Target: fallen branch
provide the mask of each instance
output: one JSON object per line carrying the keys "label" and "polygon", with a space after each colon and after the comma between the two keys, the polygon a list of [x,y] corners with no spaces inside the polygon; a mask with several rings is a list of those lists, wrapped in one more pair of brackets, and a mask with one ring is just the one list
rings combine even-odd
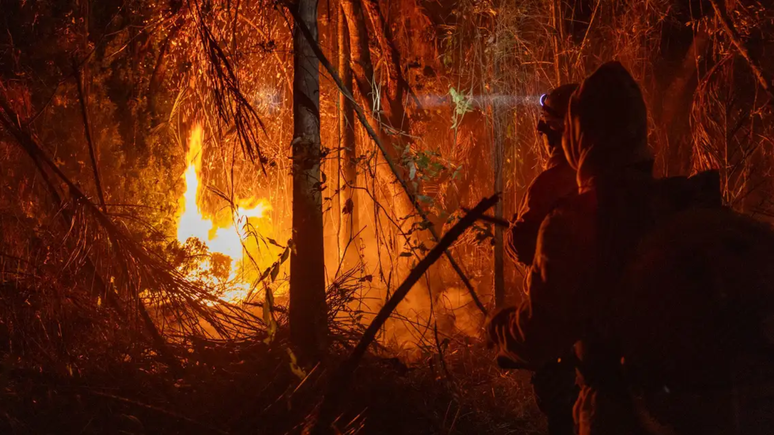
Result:
{"label": "fallen branch", "polygon": [[481,201],[454,225],[414,268],[381,309],[364,333],[361,339],[351,354],[339,367],[329,381],[327,391],[322,402],[318,419],[312,433],[317,435],[329,433],[336,416],[339,401],[350,383],[355,370],[362,359],[367,349],[374,340],[378,332],[398,305],[405,297],[414,285],[426,272],[432,264],[436,262],[457,239],[492,207],[499,201],[499,193]]}
{"label": "fallen branch", "polygon": [[[287,9],[293,17],[298,28],[309,42],[313,51],[345,97],[351,101],[358,119],[379,149],[392,172],[410,200],[416,211],[425,223],[430,223],[427,213],[423,210],[416,197],[409,188],[406,182],[400,175],[396,164],[390,156],[381,140],[367,119],[362,108],[355,100],[352,94],[342,81],[336,70],[324,54],[319,46],[315,41],[308,28],[297,16],[297,10],[288,4]],[[483,314],[487,315],[487,311],[483,304],[478,297],[471,283],[459,265],[447,249],[442,254],[446,256],[450,264],[463,282],[477,307]],[[439,242],[439,235],[432,225],[427,227],[435,242]]]}
{"label": "fallen branch", "polygon": [[763,69],[757,60],[752,55],[744,44],[740,36],[736,30],[730,18],[723,9],[719,6],[717,0],[710,0],[717,17],[729,38],[739,52],[747,61],[756,78],[766,92],[770,96],[769,104],[774,105],[774,89],[772,89],[772,82],[771,78]]}

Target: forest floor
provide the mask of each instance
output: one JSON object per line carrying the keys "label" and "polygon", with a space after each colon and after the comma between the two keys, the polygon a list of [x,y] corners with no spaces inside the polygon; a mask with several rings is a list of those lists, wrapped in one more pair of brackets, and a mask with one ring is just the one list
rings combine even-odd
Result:
{"label": "forest floor", "polygon": [[[152,356],[89,365],[90,369],[49,371],[43,368],[21,368],[5,357],[0,369],[0,434],[207,434],[211,433],[290,434],[300,433],[312,421],[326,384],[327,370],[317,367],[303,380],[291,371],[287,352],[277,342],[271,346],[259,342],[239,345],[204,345],[188,350],[187,362],[181,374],[175,376]],[[342,415],[337,424],[343,433],[380,434],[539,434],[545,432],[544,422],[535,405],[527,373],[501,371],[494,362],[494,355],[479,342],[451,344],[443,361],[437,356],[406,365],[397,359],[368,355],[354,375],[353,389],[347,393]],[[333,355],[326,364],[332,368],[343,355]]]}

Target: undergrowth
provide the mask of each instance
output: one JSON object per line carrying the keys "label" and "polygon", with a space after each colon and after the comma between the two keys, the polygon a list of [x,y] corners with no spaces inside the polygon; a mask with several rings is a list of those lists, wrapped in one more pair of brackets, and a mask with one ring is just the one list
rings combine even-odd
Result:
{"label": "undergrowth", "polygon": [[[301,433],[313,420],[330,372],[344,355],[344,351],[336,352],[302,378],[292,371],[285,348],[283,327],[273,345],[258,341],[235,344],[200,342],[188,349],[175,349],[186,354],[182,373],[175,374],[150,351],[132,355],[121,350],[140,347],[127,342],[110,343],[110,347],[90,349],[78,364],[60,371],[5,352],[0,376],[4,386],[0,393],[0,432],[12,434],[107,433],[139,434],[244,433],[276,434]],[[501,372],[493,363],[493,355],[478,342],[453,344],[443,361],[436,355],[407,365],[396,358],[369,355],[355,373],[354,389],[347,394],[337,426],[345,433],[380,434],[520,434],[541,433],[543,426],[533,402],[528,379],[522,374]]]}

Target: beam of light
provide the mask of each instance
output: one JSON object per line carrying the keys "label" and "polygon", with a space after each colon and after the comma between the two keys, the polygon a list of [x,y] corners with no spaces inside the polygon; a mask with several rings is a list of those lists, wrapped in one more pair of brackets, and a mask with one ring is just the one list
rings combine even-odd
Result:
{"label": "beam of light", "polygon": [[[466,102],[472,107],[481,108],[489,106],[499,106],[509,108],[524,106],[542,106],[542,95],[519,95],[497,94],[490,95],[476,95],[466,96]],[[448,94],[438,95],[440,94],[421,94],[416,97],[424,109],[436,109],[442,107],[450,107],[455,105],[452,99]]]}

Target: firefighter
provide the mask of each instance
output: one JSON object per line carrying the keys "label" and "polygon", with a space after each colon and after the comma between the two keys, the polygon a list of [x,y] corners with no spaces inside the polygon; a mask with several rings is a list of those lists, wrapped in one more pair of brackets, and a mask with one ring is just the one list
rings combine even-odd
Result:
{"label": "firefighter", "polygon": [[541,135],[545,152],[548,158],[545,170],[536,177],[529,186],[513,219],[509,230],[507,247],[510,257],[515,261],[528,266],[532,263],[539,229],[543,220],[562,198],[575,194],[577,190],[575,171],[566,160],[562,147],[562,137],[564,129],[564,119],[571,95],[578,88],[578,84],[567,84],[558,87],[541,97],[541,118],[537,125],[537,131]]}
{"label": "firefighter", "polygon": [[635,434],[638,427],[631,398],[628,394],[620,364],[621,355],[609,328],[610,302],[626,258],[647,220],[643,196],[652,179],[653,158],[647,144],[647,119],[645,105],[638,85],[620,64],[613,62],[604,65],[584,81],[571,99],[565,124],[563,147],[567,160],[574,171],[579,194],[567,198],[544,219],[540,227],[535,257],[526,280],[527,299],[519,306],[501,311],[490,321],[489,334],[500,349],[499,361],[506,361],[522,368],[536,370],[563,357],[567,349],[575,346],[581,391],[574,409],[575,424],[580,434]]}
{"label": "firefighter", "polygon": [[[536,128],[542,138],[548,160],[545,170],[532,181],[524,196],[518,211],[514,217],[508,235],[508,252],[511,259],[529,267],[533,260],[540,224],[562,199],[574,195],[577,191],[575,171],[566,160],[562,147],[562,137],[564,129],[564,120],[571,95],[578,88],[578,84],[567,84],[558,87],[541,97],[541,118]],[[533,392],[538,406],[547,419],[549,435],[570,435],[574,433],[572,409],[579,393],[575,381],[575,369],[572,363],[572,350],[568,347],[566,356],[555,361],[549,362],[535,372],[532,377]]]}

